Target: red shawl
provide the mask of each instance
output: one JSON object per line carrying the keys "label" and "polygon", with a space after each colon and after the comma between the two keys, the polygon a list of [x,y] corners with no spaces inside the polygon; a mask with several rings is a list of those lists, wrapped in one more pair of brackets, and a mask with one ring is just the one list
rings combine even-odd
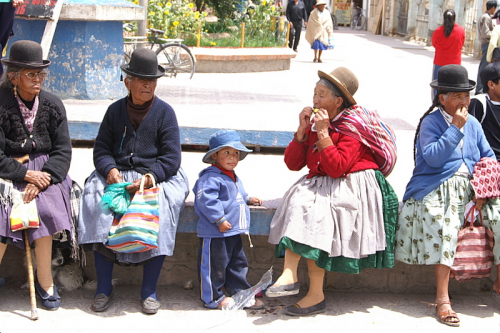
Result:
{"label": "red shawl", "polygon": [[379,169],[386,177],[391,173],[395,165],[397,158],[396,137],[394,132],[388,125],[383,122],[377,112],[368,110],[358,105],[353,106],[344,110],[341,116],[330,124],[330,128],[343,134],[349,136],[358,140],[367,146],[373,153],[375,161],[379,167]]}

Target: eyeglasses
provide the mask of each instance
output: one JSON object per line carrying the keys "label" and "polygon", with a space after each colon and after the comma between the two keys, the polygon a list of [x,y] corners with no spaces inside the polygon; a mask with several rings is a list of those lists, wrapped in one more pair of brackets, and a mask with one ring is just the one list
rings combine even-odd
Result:
{"label": "eyeglasses", "polygon": [[[24,75],[30,79],[34,79],[36,77],[40,77],[38,78],[43,79],[49,75],[45,72],[30,72],[22,74]],[[20,74],[20,72],[17,73]]]}

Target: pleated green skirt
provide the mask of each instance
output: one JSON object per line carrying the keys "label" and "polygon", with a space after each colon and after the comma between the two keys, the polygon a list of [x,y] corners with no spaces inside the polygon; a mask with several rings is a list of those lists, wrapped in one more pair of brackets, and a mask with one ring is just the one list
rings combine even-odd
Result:
{"label": "pleated green skirt", "polygon": [[383,251],[377,251],[376,253],[360,259],[347,258],[343,256],[329,257],[327,252],[297,242],[285,236],[281,239],[279,244],[276,245],[275,252],[276,257],[283,258],[287,248],[305,258],[310,259],[315,261],[317,266],[326,270],[333,272],[350,273],[357,274],[362,270],[368,268],[392,268],[394,264],[395,236],[398,217],[398,198],[394,191],[381,172],[376,170],[376,178],[382,194],[384,225],[386,237],[386,249]]}

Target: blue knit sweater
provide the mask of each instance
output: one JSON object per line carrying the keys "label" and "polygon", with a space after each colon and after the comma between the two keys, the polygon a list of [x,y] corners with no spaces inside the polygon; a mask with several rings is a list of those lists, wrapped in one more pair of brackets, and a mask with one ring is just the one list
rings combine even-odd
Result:
{"label": "blue knit sweater", "polygon": [[142,174],[149,173],[153,174],[157,182],[164,182],[177,173],[180,166],[181,160],[180,133],[175,113],[171,106],[157,97],[136,132],[128,117],[126,106],[126,98],[121,99],[110,105],[103,119],[95,142],[93,155],[96,169],[105,179],[112,168],[120,170],[134,170]]}
{"label": "blue knit sweater", "polygon": [[[416,146],[417,150],[416,161],[416,165],[413,172],[413,176],[407,186],[403,201],[412,197],[417,200],[422,200],[424,196],[430,193],[442,183],[455,174],[464,161],[471,175],[472,175],[475,164],[483,157],[495,157],[493,152],[485,137],[480,124],[474,117],[469,116],[467,121],[463,128],[463,133],[454,125],[449,126],[441,113],[437,110],[426,117],[422,122]],[[459,143],[463,137],[463,151],[458,147]]]}
{"label": "blue knit sweater", "polygon": [[[243,187],[241,180],[236,176],[236,182],[215,166],[210,166],[200,172],[199,177],[193,189],[195,196],[194,209],[199,218],[197,226],[197,231],[198,237],[205,238],[220,238],[232,236],[248,232],[250,223],[250,211],[247,204],[248,200],[248,196]],[[223,233],[219,231],[218,225],[226,219],[231,225],[231,229]]]}

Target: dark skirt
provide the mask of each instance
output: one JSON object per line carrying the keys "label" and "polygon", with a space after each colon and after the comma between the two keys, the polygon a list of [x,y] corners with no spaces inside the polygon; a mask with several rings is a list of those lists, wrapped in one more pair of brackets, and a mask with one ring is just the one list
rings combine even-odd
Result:
{"label": "dark skirt", "polygon": [[[70,197],[72,182],[69,176],[66,176],[65,180],[60,183],[51,185],[39,193],[35,199],[37,206],[40,222],[40,227],[36,229],[26,229],[30,245],[36,239],[48,236],[52,236],[58,232],[62,231],[66,231],[67,240],[71,240],[71,235],[73,231],[73,225],[71,216]],[[12,232],[10,226],[10,221],[9,217],[12,208],[11,204],[2,204],[0,211],[0,242],[9,244],[13,244],[20,248],[24,248],[24,242],[23,231]],[[29,161],[24,164],[29,170],[40,171],[50,156],[47,154],[36,153],[38,154],[31,154]],[[27,183],[12,182],[15,189],[23,191]]]}
{"label": "dark skirt", "polygon": [[328,253],[310,246],[299,243],[287,237],[283,237],[276,246],[275,251],[276,258],[284,257],[285,250],[288,248],[303,257],[309,259],[314,260],[317,266],[324,269],[332,272],[351,273],[358,274],[362,269],[369,268],[392,268],[394,265],[395,235],[398,217],[398,209],[399,205],[397,196],[390,185],[380,171],[376,171],[376,176],[383,198],[383,208],[384,224],[386,236],[386,249],[383,251],[377,251],[376,253],[360,259],[347,258],[343,256],[329,257]]}

